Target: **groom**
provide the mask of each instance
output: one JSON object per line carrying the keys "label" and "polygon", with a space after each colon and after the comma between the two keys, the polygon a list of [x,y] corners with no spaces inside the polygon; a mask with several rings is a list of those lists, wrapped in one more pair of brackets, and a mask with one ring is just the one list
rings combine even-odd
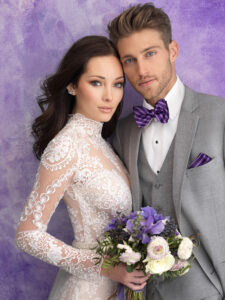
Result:
{"label": "groom", "polygon": [[114,19],[108,26],[110,37],[118,49],[125,74],[134,89],[144,97],[143,107],[135,107],[134,113],[119,122],[113,142],[114,147],[126,166],[130,175],[133,199],[133,209],[138,210],[142,206],[150,205],[163,214],[169,215],[177,221],[182,235],[187,236],[198,233],[200,237],[200,246],[195,249],[195,259],[189,272],[185,275],[170,281],[156,282],[147,286],[147,300],[198,300],[202,299],[215,300],[224,299],[225,295],[225,99],[195,92],[183,84],[176,74],[175,67],[175,61],[178,55],[178,46],[171,36],[171,27],[169,18],[165,12],[149,3],[133,6]]}

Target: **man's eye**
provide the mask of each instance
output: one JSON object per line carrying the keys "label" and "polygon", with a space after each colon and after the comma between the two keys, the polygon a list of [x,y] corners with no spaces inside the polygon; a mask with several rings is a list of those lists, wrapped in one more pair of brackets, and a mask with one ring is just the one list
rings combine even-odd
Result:
{"label": "man's eye", "polygon": [[122,88],[124,86],[124,82],[118,82],[113,85],[118,88]]}
{"label": "man's eye", "polygon": [[147,51],[146,56],[151,56],[155,55],[155,52],[151,51],[149,52],[148,53]]}
{"label": "man's eye", "polygon": [[128,58],[130,59],[126,59],[124,62],[124,64],[128,64],[133,62],[135,60],[132,58]]}
{"label": "man's eye", "polygon": [[99,81],[95,80],[90,82],[92,83],[91,84],[94,86],[100,86],[101,84]]}

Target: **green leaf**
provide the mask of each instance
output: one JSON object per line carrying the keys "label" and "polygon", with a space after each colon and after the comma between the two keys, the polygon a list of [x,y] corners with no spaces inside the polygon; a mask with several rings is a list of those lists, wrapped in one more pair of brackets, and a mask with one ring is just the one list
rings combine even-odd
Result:
{"label": "green leaf", "polygon": [[135,267],[134,265],[127,265],[127,272],[131,273],[131,271],[132,273]]}

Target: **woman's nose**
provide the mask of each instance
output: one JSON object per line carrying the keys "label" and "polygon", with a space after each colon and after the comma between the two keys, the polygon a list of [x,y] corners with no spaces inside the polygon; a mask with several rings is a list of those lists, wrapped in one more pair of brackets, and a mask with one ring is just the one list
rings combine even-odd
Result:
{"label": "woman's nose", "polygon": [[113,98],[112,94],[112,90],[111,87],[105,87],[104,93],[103,96],[103,100],[109,102],[110,100],[111,102]]}

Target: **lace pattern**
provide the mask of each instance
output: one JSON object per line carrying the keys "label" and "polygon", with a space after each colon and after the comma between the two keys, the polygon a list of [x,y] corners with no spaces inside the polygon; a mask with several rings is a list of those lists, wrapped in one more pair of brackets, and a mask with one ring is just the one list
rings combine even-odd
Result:
{"label": "lace pattern", "polygon": [[[110,147],[101,136],[102,124],[93,120],[88,119],[79,113],[71,116],[67,124],[49,144],[43,153],[33,189],[27,201],[18,226],[17,237],[17,243],[18,247],[36,257],[59,267],[72,275],[64,285],[58,288],[57,293],[61,295],[68,295],[68,283],[70,288],[71,299],[105,299],[107,294],[109,297],[115,284],[108,282],[105,288],[101,287],[100,266],[96,266],[93,258],[97,255],[88,247],[95,244],[97,239],[101,239],[106,226],[118,212],[129,214],[131,210],[131,196],[127,174],[121,162]],[[73,246],[68,245],[52,236],[46,232],[49,221],[62,197],[65,201],[74,231],[74,241]],[[86,286],[86,281],[93,284],[96,288],[91,290],[92,296],[84,298],[76,298],[79,293],[83,294],[82,287]],[[84,283],[79,285],[78,279]],[[72,278],[77,278],[74,282]]]}

